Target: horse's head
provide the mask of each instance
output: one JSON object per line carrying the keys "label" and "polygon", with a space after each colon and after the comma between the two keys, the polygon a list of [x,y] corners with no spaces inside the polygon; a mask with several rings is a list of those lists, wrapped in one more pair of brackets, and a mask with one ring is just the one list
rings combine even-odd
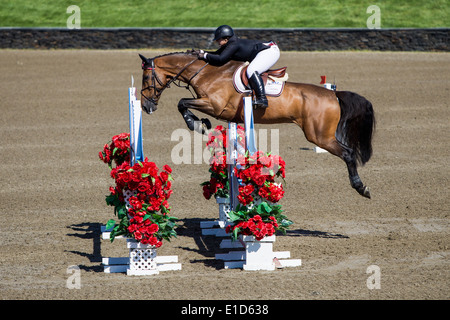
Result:
{"label": "horse's head", "polygon": [[162,70],[157,70],[153,59],[147,58],[140,54],[139,55],[142,60],[142,65],[143,73],[141,95],[141,105],[144,111],[150,114],[152,112],[157,110],[157,105],[162,92],[166,86],[166,76],[162,72]]}
{"label": "horse's head", "polygon": [[166,54],[149,59],[140,54],[139,55],[142,60],[143,77],[142,81],[141,100],[142,107],[147,113],[151,113],[156,110],[159,99],[164,89],[169,88],[172,83],[179,87],[184,87],[179,84],[180,80],[188,85],[184,88],[189,88],[191,81],[206,65],[205,63],[201,68],[197,66],[194,70],[190,69],[190,66],[197,62],[201,63],[193,53],[188,51],[189,52],[178,52]]}

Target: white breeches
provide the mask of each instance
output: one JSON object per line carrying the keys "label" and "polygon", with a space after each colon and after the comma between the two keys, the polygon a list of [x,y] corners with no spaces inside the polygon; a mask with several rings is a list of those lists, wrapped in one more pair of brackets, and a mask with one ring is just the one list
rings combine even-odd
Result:
{"label": "white breeches", "polygon": [[276,44],[272,44],[270,48],[264,50],[258,53],[251,63],[249,65],[247,71],[247,75],[249,79],[256,70],[260,74],[270,69],[278,60],[280,56],[280,50]]}

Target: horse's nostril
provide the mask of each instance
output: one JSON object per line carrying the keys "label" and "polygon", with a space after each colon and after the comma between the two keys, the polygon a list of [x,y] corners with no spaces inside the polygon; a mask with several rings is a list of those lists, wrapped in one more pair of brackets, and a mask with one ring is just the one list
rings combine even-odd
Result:
{"label": "horse's nostril", "polygon": [[149,101],[147,101],[142,105],[142,109],[147,113],[150,114],[158,109],[156,104]]}

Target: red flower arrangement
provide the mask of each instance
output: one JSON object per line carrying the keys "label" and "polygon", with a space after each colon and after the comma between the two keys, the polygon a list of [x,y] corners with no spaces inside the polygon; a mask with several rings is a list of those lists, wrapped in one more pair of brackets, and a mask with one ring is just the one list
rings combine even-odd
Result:
{"label": "red flower arrangement", "polygon": [[[143,244],[149,244],[160,248],[163,239],[170,241],[171,237],[176,236],[175,228],[177,219],[169,216],[170,208],[168,201],[172,193],[171,184],[173,180],[171,176],[172,170],[168,165],[163,166],[161,173],[154,162],[149,162],[147,158],[143,161],[130,166],[130,155],[129,134],[123,133],[112,138],[111,144],[105,146],[103,152],[99,152],[99,158],[110,166],[111,170],[110,174],[116,183],[115,187],[110,187],[110,195],[105,198],[108,205],[114,206],[114,211],[120,220],[117,226],[114,219],[109,220],[106,226],[107,230],[114,227],[111,233],[111,242],[118,234],[133,238]],[[113,161],[117,166],[112,168]]]}
{"label": "red flower arrangement", "polygon": [[[214,197],[220,197],[229,198],[229,189],[227,161],[227,129],[220,125],[209,132],[207,145],[211,154],[210,163],[210,180],[202,183],[204,197],[208,200],[214,195]],[[237,126],[237,133],[238,143],[244,146],[245,134],[243,126]]]}
{"label": "red flower arrangement", "polygon": [[283,187],[281,183],[275,183],[275,178],[280,177],[285,178],[285,163],[281,156],[266,154],[261,151],[257,151],[252,155],[240,155],[237,160],[238,165],[235,168],[235,175],[240,181],[238,200],[244,205],[248,205],[254,201],[256,194],[272,203],[278,202],[284,195]]}
{"label": "red flower arrangement", "polygon": [[112,162],[114,161],[116,165],[120,165],[125,161],[129,161],[130,153],[130,133],[121,133],[121,134],[114,136],[110,144],[105,144],[103,151],[99,152],[99,157],[101,160],[109,165],[110,169],[112,169]]}
{"label": "red flower arrangement", "polygon": [[[235,241],[239,235],[253,235],[258,240],[272,235],[277,231],[284,232],[293,223],[282,214],[281,206],[276,204],[284,195],[283,184],[274,182],[277,177],[285,178],[285,162],[280,156],[272,155],[257,151],[251,156],[248,152],[244,155],[239,155],[234,170],[240,184],[238,198],[239,204],[235,211],[227,212],[231,222],[226,228],[226,232],[230,234]],[[202,183],[204,197],[209,200],[213,194],[216,197],[229,197],[229,187],[227,163],[227,130],[222,126],[218,126],[209,133],[207,145],[211,153],[210,164],[210,180]],[[237,126],[237,143],[245,147],[245,129],[241,126]]]}
{"label": "red flower arrangement", "polygon": [[269,221],[263,221],[263,218],[258,214],[246,221],[239,221],[236,225],[232,226],[231,225],[227,226],[226,232],[229,233],[234,232],[235,229],[237,234],[247,235],[251,235],[255,236],[256,240],[260,240],[267,236],[271,236],[275,233],[276,229],[279,226],[275,217],[271,216],[267,217]]}
{"label": "red flower arrangement", "polygon": [[280,156],[267,154],[257,150],[252,156],[248,154],[238,157],[235,174],[240,184],[238,198],[239,204],[235,210],[228,213],[232,223],[226,227],[226,232],[231,234],[234,241],[240,235],[254,235],[257,241],[265,237],[273,235],[277,231],[285,232],[292,223],[286,216],[282,214],[281,205],[276,204],[284,195],[283,184],[274,182],[276,177],[285,178],[285,162]]}

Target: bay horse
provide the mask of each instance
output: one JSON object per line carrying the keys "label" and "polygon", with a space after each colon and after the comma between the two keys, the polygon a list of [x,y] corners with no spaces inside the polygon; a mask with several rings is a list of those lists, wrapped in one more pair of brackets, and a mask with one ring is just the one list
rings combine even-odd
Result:
{"label": "bay horse", "polygon": [[[265,109],[254,109],[254,122],[262,124],[295,123],[302,129],[307,140],[343,160],[347,166],[351,186],[361,195],[367,198],[371,197],[369,188],[362,183],[357,170],[357,165],[363,165],[372,157],[372,139],[375,128],[375,118],[372,103],[357,93],[346,91],[333,91],[317,85],[290,82],[286,82],[283,93],[278,97],[268,97],[269,107]],[[172,84],[180,86],[182,82],[195,91],[196,98],[184,98],[179,101],[178,108],[190,130],[194,130],[194,122],[199,120],[189,109],[198,111],[221,120],[243,123],[244,111],[239,106],[244,95],[236,91],[232,82],[233,73],[243,62],[232,61],[220,66],[214,66],[198,59],[196,55],[188,51],[171,53],[151,58],[147,58],[141,55],[143,74],[141,96],[141,105],[144,111],[150,113],[156,110],[158,102],[164,90]],[[202,119],[203,126],[211,127],[208,119]]]}

